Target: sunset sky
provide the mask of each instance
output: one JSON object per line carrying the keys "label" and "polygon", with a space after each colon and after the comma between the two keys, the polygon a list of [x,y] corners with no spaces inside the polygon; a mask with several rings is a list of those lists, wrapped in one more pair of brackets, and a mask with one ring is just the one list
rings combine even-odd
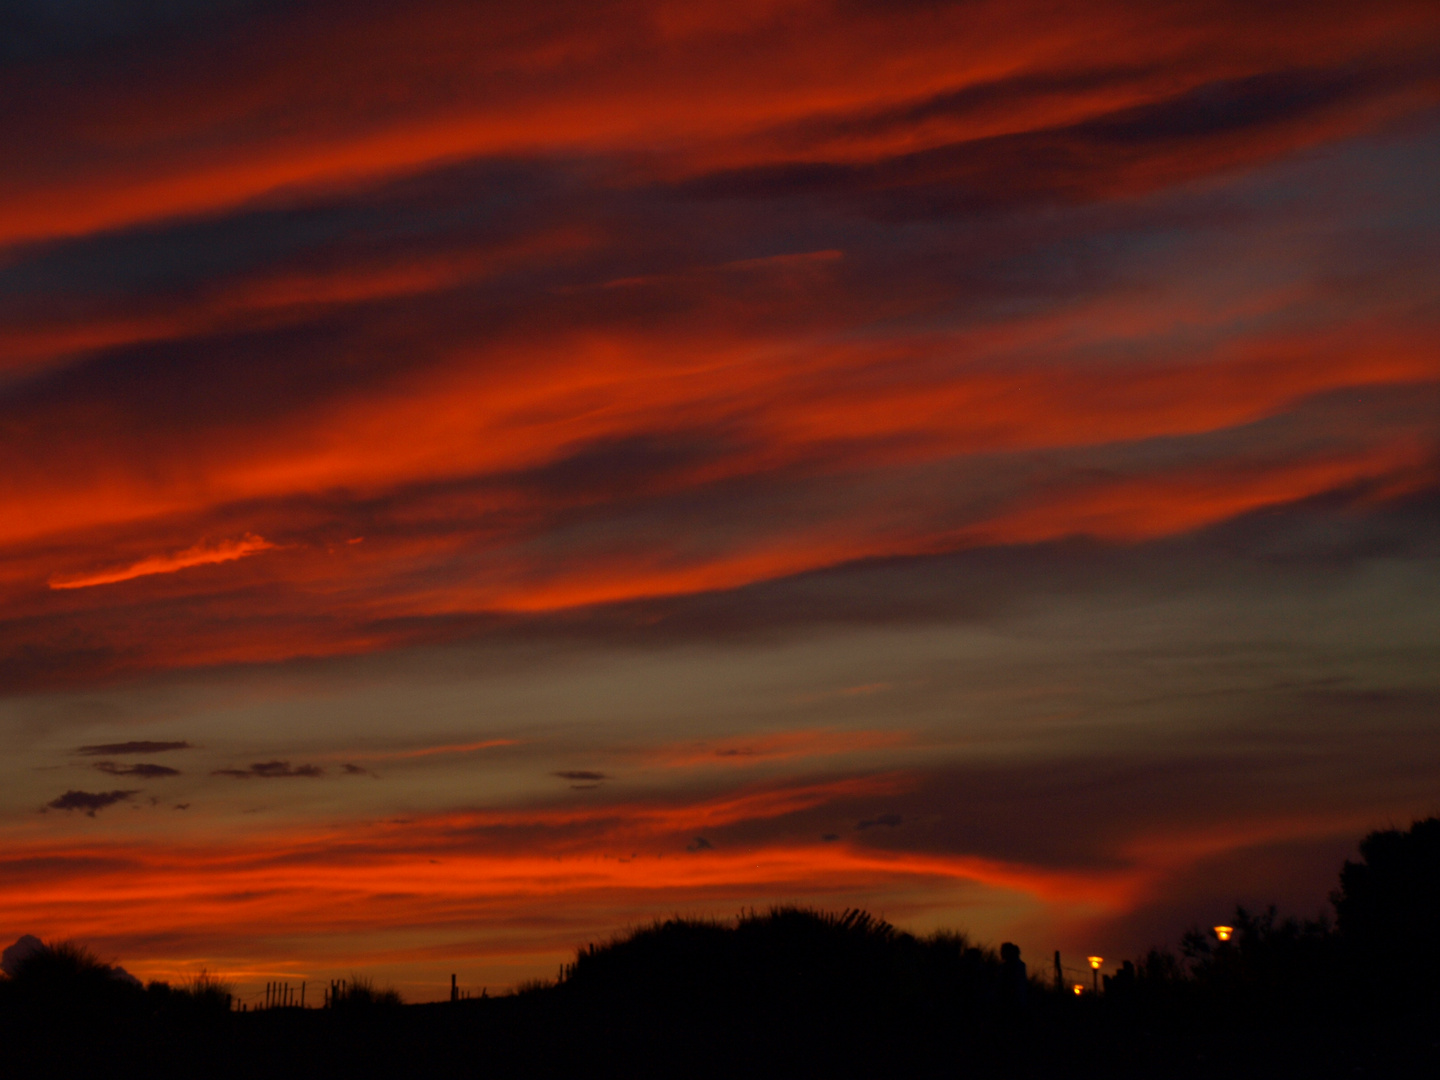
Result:
{"label": "sunset sky", "polygon": [[962,928],[987,945],[1014,939],[1032,966],[1134,955],[1249,902],[1315,915],[1360,835],[1440,808],[1440,4],[1403,1],[674,0],[6,0],[0,27],[0,937],[75,938],[145,979],[220,973],[252,1001],[266,983],[371,974],[417,1001],[548,976],[583,943],[670,913],[724,916],[778,902],[865,907],[906,929]]}

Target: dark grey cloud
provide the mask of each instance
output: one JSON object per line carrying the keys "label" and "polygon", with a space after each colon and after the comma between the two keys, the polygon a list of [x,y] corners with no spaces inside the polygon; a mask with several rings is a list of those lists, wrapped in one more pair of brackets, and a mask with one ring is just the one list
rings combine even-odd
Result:
{"label": "dark grey cloud", "polygon": [[133,49],[162,51],[201,31],[220,32],[235,18],[278,6],[277,0],[212,0],[199,6],[186,0],[7,0],[0,12],[0,64],[91,60],[111,55],[116,60]]}
{"label": "dark grey cloud", "polygon": [[46,804],[47,808],[67,811],[80,810],[90,817],[94,817],[97,811],[126,800],[139,793],[138,790],[116,790],[100,793],[93,793],[77,790],[70,790]]}
{"label": "dark grey cloud", "polygon": [[102,761],[94,764],[93,768],[111,775],[122,776],[133,776],[145,778],[160,778],[180,775],[180,770],[156,764],[140,763],[132,765],[125,765],[108,761]]}
{"label": "dark grey cloud", "polygon": [[[432,171],[423,178],[356,194],[313,198],[300,207],[240,209],[218,218],[173,222],[45,245],[0,266],[0,315],[18,326],[134,317],[177,311],[206,311],[225,298],[288,279],[392,272],[396,260],[462,259],[511,245],[566,223],[579,214],[599,212],[605,199],[594,192],[578,192],[567,165],[487,162]],[[340,323],[329,304],[299,305],[291,310],[233,308],[214,310],[182,338],[225,338],[250,330],[322,323],[334,333],[348,326],[390,323],[398,310],[424,309],[441,335],[457,319],[436,294],[460,293],[471,322],[502,319],[507,309],[523,313],[545,306],[546,289],[573,282],[573,260],[557,256],[524,262],[507,272],[483,274],[483,288],[461,275],[450,287],[436,281],[424,296],[352,298]],[[119,347],[90,353],[91,359],[113,354],[119,363],[163,364],[165,354]],[[615,255],[596,251],[583,260],[589,274],[623,274],[626,268],[590,265]],[[102,363],[91,371],[122,389],[125,384]],[[264,339],[274,349],[302,339],[277,336]],[[295,355],[303,368],[310,362],[303,347]]]}
{"label": "dark grey cloud", "polygon": [[608,779],[608,775],[601,772],[588,770],[563,770],[552,773],[555,777],[575,781],[591,781],[596,782]]}
{"label": "dark grey cloud", "polygon": [[885,813],[872,818],[862,820],[857,823],[856,829],[862,831],[881,826],[891,828],[899,827],[903,821],[901,815],[892,813]]}
{"label": "dark grey cloud", "polygon": [[[196,333],[190,337],[119,346],[68,367],[42,374],[0,396],[0,413],[63,416],[105,397],[130,412],[150,429],[142,442],[155,446],[199,425],[264,423],[314,406],[335,393],[342,355],[353,356],[355,388],[375,388],[395,366],[374,343],[360,340],[353,319],[344,325],[332,314],[299,326]],[[247,374],[239,370],[248,361],[254,369]],[[309,358],[302,364],[292,362],[298,354]]]}
{"label": "dark grey cloud", "polygon": [[[832,197],[872,203],[871,209],[887,216],[924,217],[963,214],[1031,204],[1083,202],[1134,192],[1116,181],[1146,152],[1164,156],[1183,143],[1202,172],[1206,144],[1240,132],[1282,127],[1386,90],[1419,73],[1391,68],[1364,70],[1350,65],[1342,69],[1316,69],[1269,72],[1244,78],[1215,81],[1177,95],[1074,124],[965,141],[860,164],[814,161],[741,167],[685,182],[683,189],[699,197],[763,200]],[[945,98],[913,106],[917,122],[945,109]],[[950,105],[964,109],[977,88],[960,93]],[[895,125],[905,122],[903,111],[890,118]]]}
{"label": "dark grey cloud", "polygon": [[1270,125],[1282,120],[1307,114],[1386,85],[1394,76],[1394,72],[1358,69],[1352,66],[1341,69],[1315,69],[1269,72],[1242,78],[1208,83],[1166,100],[1134,107],[1076,126],[1073,130],[1102,141],[1118,144],[1138,144],[1198,138]]}
{"label": "dark grey cloud", "polygon": [[967,85],[958,89],[943,91],[917,101],[911,101],[866,113],[854,113],[809,120],[790,129],[802,136],[817,138],[872,136],[907,130],[921,123],[941,119],[954,119],[1007,110],[1055,97],[1064,98],[1079,92],[1131,86],[1156,73],[1153,67],[1132,65],[1050,72],[1031,72]]}
{"label": "dark grey cloud", "polygon": [[76,748],[75,753],[88,756],[117,756],[133,754],[151,754],[193,748],[187,741],[131,741],[120,743],[88,745]]}
{"label": "dark grey cloud", "polygon": [[253,778],[318,778],[324,774],[324,768],[311,764],[292,766],[289,761],[273,760],[253,764],[247,768],[236,768],[213,770],[212,775],[246,779]]}
{"label": "dark grey cloud", "polygon": [[690,852],[696,852],[709,850],[713,850],[713,844],[704,837],[695,837],[693,841],[686,845],[686,850]]}
{"label": "dark grey cloud", "polygon": [[691,431],[685,432],[655,432],[618,439],[598,440],[578,447],[572,454],[534,470],[511,477],[497,477],[495,483],[561,498],[578,495],[607,500],[634,498],[654,491],[665,483],[706,462],[720,461],[740,448],[722,432]]}

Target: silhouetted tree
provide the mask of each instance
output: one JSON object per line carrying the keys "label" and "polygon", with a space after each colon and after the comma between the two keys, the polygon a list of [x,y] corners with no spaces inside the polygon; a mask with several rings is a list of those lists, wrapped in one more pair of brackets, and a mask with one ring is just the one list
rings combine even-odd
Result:
{"label": "silhouetted tree", "polygon": [[1440,961],[1440,818],[1433,817],[1414,822],[1408,831],[1390,830],[1372,832],[1360,842],[1361,862],[1346,861],[1341,871],[1339,888],[1332,894],[1340,934],[1370,991],[1390,989],[1407,994],[1428,989],[1432,994]]}
{"label": "silhouetted tree", "polygon": [[1273,1018],[1279,1011],[1295,1015],[1313,1015],[1316,1010],[1330,1007],[1343,978],[1333,928],[1325,919],[1307,920],[1280,916],[1274,904],[1258,914],[1239,906],[1232,917],[1233,939],[1220,943],[1211,932],[1193,929],[1185,935],[1181,945],[1192,977],[1210,1007],[1241,1016]]}

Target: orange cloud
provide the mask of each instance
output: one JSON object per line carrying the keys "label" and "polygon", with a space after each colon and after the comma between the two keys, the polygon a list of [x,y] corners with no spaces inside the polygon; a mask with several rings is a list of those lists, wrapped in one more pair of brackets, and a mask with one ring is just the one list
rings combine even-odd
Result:
{"label": "orange cloud", "polygon": [[256,535],[247,535],[241,539],[199,544],[174,554],[150,557],[118,569],[70,577],[56,576],[49,580],[50,589],[62,590],[86,588],[123,582],[151,575],[172,573],[192,567],[230,562],[267,550],[272,550],[277,546]]}

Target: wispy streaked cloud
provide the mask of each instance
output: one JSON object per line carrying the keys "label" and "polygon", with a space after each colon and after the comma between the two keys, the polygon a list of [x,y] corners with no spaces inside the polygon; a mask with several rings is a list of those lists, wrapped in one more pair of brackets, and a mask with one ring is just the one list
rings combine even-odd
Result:
{"label": "wispy streaked cloud", "polygon": [[113,756],[137,754],[150,754],[180,750],[193,749],[188,741],[169,741],[133,740],[128,742],[89,745],[77,747],[74,753],[89,756]]}
{"label": "wispy streaked cloud", "polygon": [[721,740],[711,743],[662,746],[647,750],[644,756],[648,762],[675,768],[726,765],[745,765],[765,762],[851,754],[862,754],[905,747],[914,744],[914,735],[904,731],[848,731],[817,729],[767,733]]}
{"label": "wispy streaked cloud", "polygon": [[465,743],[445,744],[398,750],[365,752],[361,751],[345,752],[339,755],[353,761],[399,761],[456,755],[466,755],[488,750],[519,745],[519,740],[499,738]]}
{"label": "wispy streaked cloud", "polygon": [[173,554],[149,557],[121,568],[68,577],[59,576],[49,579],[49,588],[60,590],[86,588],[123,582],[151,575],[172,573],[192,567],[230,562],[264,551],[274,549],[275,545],[258,536],[248,535],[240,539],[198,544]]}

